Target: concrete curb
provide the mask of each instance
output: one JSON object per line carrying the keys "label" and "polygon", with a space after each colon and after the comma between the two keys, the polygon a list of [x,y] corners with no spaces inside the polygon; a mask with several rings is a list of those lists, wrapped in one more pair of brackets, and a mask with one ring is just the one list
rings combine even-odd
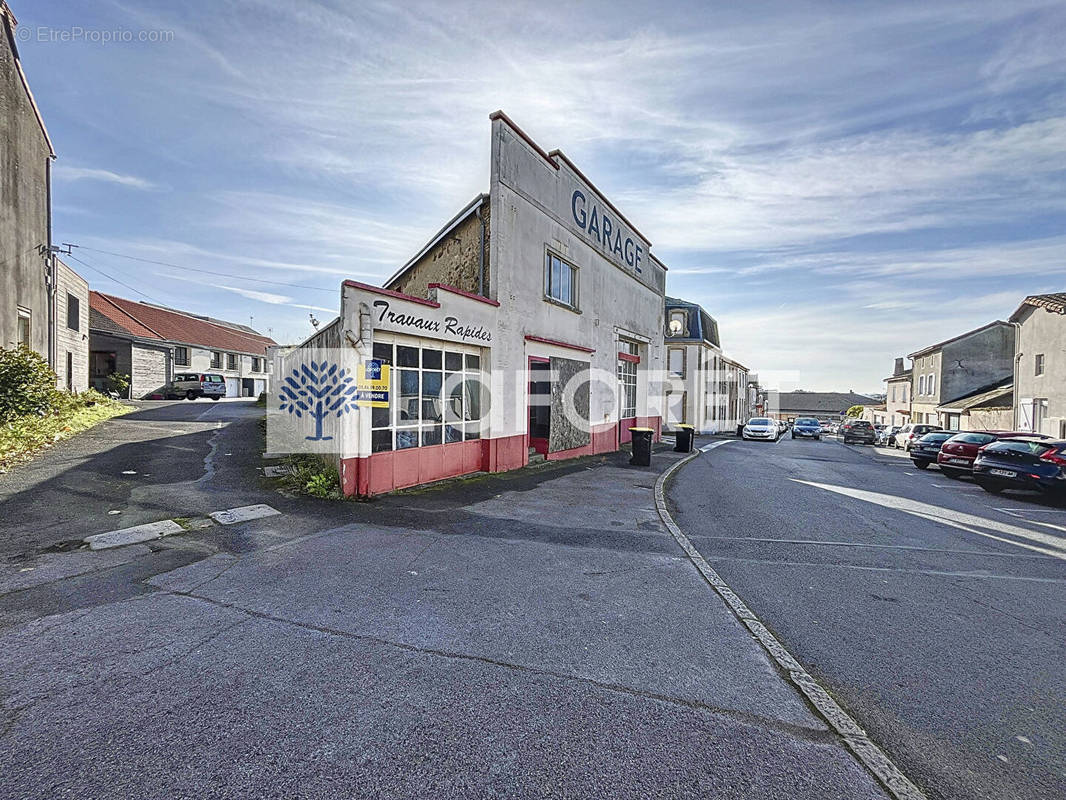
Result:
{"label": "concrete curb", "polygon": [[149,523],[132,527],[89,536],[82,540],[89,545],[91,550],[100,550],[140,543],[160,538],[168,535],[185,532],[183,528],[176,522],[172,520],[164,520],[159,522]]}
{"label": "concrete curb", "polygon": [[913,784],[880,748],[872,742],[855,720],[847,714],[771,633],[741,599],[706,561],[674,521],[667,507],[665,497],[665,484],[673,473],[705,451],[698,450],[674,464],[660,474],[656,482],[654,492],[656,508],[664,524],[701,574],[733,612],[741,623],[747,627],[771,657],[788,675],[790,680],[825,720],[843,739],[856,758],[875,776],[896,800],[928,800],[925,794]]}

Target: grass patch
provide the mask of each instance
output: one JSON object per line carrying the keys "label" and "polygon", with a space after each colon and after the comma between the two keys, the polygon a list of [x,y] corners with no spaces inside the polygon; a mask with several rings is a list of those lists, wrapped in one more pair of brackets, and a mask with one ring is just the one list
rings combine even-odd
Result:
{"label": "grass patch", "polygon": [[33,414],[17,417],[0,425],[0,473],[8,472],[15,466],[28,460],[38,453],[49,448],[62,441],[91,428],[103,421],[128,412],[131,408],[91,390],[78,395],[62,395],[53,411],[40,415]]}
{"label": "grass patch", "polygon": [[297,454],[286,457],[284,463],[290,467],[291,472],[278,478],[283,487],[291,492],[329,500],[347,500],[341,489],[339,474],[333,465],[314,455]]}

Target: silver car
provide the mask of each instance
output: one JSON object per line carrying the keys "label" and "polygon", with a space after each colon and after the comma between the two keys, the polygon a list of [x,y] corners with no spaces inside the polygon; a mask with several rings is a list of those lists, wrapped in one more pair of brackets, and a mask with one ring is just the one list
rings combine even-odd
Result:
{"label": "silver car", "polygon": [[749,420],[742,429],[742,438],[745,440],[764,440],[777,441],[781,434],[781,429],[777,421],[770,418],[762,417],[757,417]]}
{"label": "silver car", "polygon": [[175,399],[183,397],[189,400],[194,400],[200,397],[207,397],[216,401],[225,396],[227,392],[225,378],[220,374],[190,373],[177,373],[174,377],[166,392],[168,399]]}

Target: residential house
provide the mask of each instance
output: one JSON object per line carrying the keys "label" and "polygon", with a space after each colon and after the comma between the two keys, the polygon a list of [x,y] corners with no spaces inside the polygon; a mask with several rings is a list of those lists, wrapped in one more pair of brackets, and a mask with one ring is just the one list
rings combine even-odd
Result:
{"label": "residential house", "polygon": [[911,405],[911,421],[935,424],[954,429],[964,424],[972,424],[972,419],[951,411],[940,412],[940,407],[951,408],[952,404],[972,395],[992,390],[1011,378],[1013,369],[1014,347],[1014,327],[1005,321],[995,321],[976,329],[908,354],[912,362]]}
{"label": "residential house", "polygon": [[228,397],[256,397],[269,390],[269,364],[266,357],[267,349],[276,343],[247,326],[146,303],[133,301],[94,291],[90,294],[90,379],[95,388],[107,389],[109,376],[116,373],[130,376],[130,398],[145,398],[161,394],[174,375],[187,372],[220,374],[225,377]]}
{"label": "residential house", "polygon": [[771,393],[769,400],[770,410],[767,415],[781,420],[792,421],[800,417],[813,417],[823,421],[838,421],[844,417],[848,409],[854,406],[875,406],[879,404],[876,398],[856,393],[851,390],[847,392],[818,392],[799,390],[792,392]]}
{"label": "residential house", "polygon": [[0,177],[0,347],[24,345],[42,355],[57,374],[57,387],[77,391],[87,387],[88,341],[86,319],[88,302],[86,282],[54,255],[51,238],[51,167],[55,152],[20,61],[15,34],[17,22],[6,1],[0,0],[0,24],[3,28],[0,49]]}
{"label": "residential house", "polygon": [[893,374],[886,379],[885,424],[902,426],[911,421],[911,396],[912,370],[904,366],[904,358],[900,357],[895,359]]}
{"label": "residential house", "polygon": [[1008,378],[938,406],[937,411],[941,425],[947,430],[1010,430],[1014,428],[1013,413],[1013,380]]}
{"label": "residential house", "polygon": [[1009,320],[1017,329],[1017,345],[1014,376],[1014,419],[1016,428],[1066,438],[1066,292],[1027,296]]}
{"label": "residential house", "polygon": [[666,425],[689,424],[701,433],[715,433],[735,430],[737,423],[747,421],[748,369],[723,355],[720,345],[718,323],[698,304],[667,296],[665,300],[666,327],[665,332],[667,370],[666,387]]}

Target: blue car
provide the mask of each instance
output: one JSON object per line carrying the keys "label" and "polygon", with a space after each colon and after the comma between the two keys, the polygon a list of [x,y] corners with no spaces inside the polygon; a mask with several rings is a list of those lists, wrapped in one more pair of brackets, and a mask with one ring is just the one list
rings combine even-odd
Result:
{"label": "blue car", "polygon": [[1005,489],[1034,490],[1061,498],[1066,497],[1066,441],[1052,441],[1030,437],[1017,437],[996,441],[981,447],[973,464],[973,477],[975,482],[990,493],[998,493]]}
{"label": "blue car", "polygon": [[822,432],[821,424],[817,419],[811,418],[798,418],[792,426],[791,439],[808,438],[820,440]]}

